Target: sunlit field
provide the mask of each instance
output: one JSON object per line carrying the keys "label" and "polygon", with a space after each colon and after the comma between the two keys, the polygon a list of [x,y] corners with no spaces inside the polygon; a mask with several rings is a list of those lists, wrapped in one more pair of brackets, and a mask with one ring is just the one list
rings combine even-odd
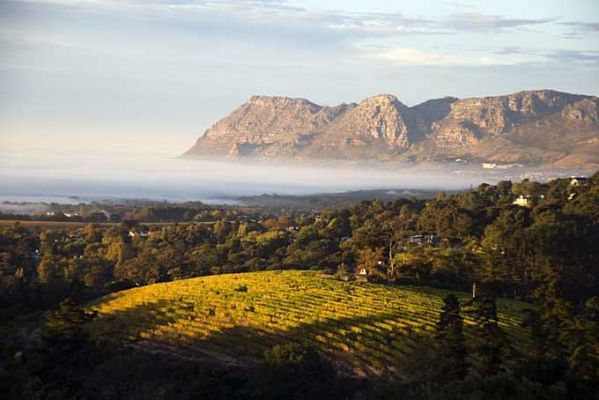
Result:
{"label": "sunlit field", "polygon": [[[270,271],[203,277],[151,285],[119,292],[101,299],[90,307],[100,312],[100,317],[91,326],[92,333],[105,340],[120,340],[151,351],[164,352],[183,358],[212,359],[227,363],[249,363],[261,359],[265,351],[274,345],[291,342],[317,345],[335,361],[341,369],[363,375],[400,374],[403,357],[420,337],[433,334],[447,291],[424,288],[396,287],[365,283],[340,282],[315,271]],[[531,306],[516,301],[500,300],[499,305],[499,325],[516,344],[521,347],[527,345],[528,335],[521,327],[522,310]],[[474,320],[466,315],[466,336],[470,336]],[[465,303],[468,299],[466,294],[458,294]]]}

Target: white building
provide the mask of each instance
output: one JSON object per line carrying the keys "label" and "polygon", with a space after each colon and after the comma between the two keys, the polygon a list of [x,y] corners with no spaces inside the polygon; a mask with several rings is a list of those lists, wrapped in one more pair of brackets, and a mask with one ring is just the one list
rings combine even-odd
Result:
{"label": "white building", "polygon": [[570,186],[577,187],[582,186],[588,183],[588,179],[590,178],[582,177],[578,177],[572,176],[570,179]]}
{"label": "white building", "polygon": [[527,207],[531,205],[531,203],[530,196],[526,196],[520,195],[519,197],[514,200],[512,204],[517,205],[523,207]]}

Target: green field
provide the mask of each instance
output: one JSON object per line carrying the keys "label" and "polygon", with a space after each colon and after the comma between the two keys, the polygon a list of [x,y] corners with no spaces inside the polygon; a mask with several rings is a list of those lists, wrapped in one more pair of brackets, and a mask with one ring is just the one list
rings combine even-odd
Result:
{"label": "green field", "polygon": [[[266,349],[276,344],[291,342],[315,344],[327,354],[341,370],[360,375],[401,374],[401,360],[420,335],[433,334],[446,291],[426,288],[396,287],[366,283],[344,282],[325,277],[322,273],[313,271],[269,271],[263,272],[210,276],[157,284],[118,292],[100,299],[89,306],[99,312],[99,317],[89,327],[93,335],[102,340],[118,340],[154,352],[165,352],[182,358],[205,359],[231,364],[250,363],[260,359]],[[520,326],[523,309],[531,307],[524,303],[499,300],[499,325],[516,344],[525,345],[529,340],[528,335]],[[472,334],[474,321],[466,315],[466,337]],[[458,294],[465,302],[467,294]]]}

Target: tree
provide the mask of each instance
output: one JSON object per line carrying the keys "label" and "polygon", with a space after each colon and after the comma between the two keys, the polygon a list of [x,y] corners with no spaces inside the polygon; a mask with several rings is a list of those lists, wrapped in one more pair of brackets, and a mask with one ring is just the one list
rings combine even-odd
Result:
{"label": "tree", "polygon": [[478,341],[476,347],[478,355],[480,373],[484,376],[489,376],[494,375],[500,372],[502,364],[502,352],[504,345],[504,338],[503,333],[499,327],[498,322],[496,301],[494,297],[489,295],[483,295],[476,303],[476,313]]}
{"label": "tree", "polygon": [[351,236],[351,230],[349,218],[345,215],[338,217],[332,219],[323,232],[326,237],[338,240],[345,236]]}
{"label": "tree", "polygon": [[60,259],[49,254],[45,254],[37,267],[37,272],[38,280],[41,286],[46,304],[55,304],[66,295],[68,289],[68,285],[65,274],[67,261],[64,258]]}
{"label": "tree", "polygon": [[112,267],[105,262],[104,260],[96,258],[97,259],[92,259],[87,262],[88,266],[85,273],[83,273],[83,281],[87,287],[94,287],[98,288],[105,287],[109,284],[113,277]]}
{"label": "tree", "polygon": [[213,228],[214,236],[220,241],[225,241],[229,234],[231,233],[232,229],[232,224],[226,221],[218,221],[214,224]]}
{"label": "tree", "polygon": [[393,278],[397,277],[396,261],[396,256],[399,252],[402,247],[401,245],[402,243],[402,232],[399,228],[398,230],[399,222],[397,219],[393,219],[388,223],[389,227],[388,232],[389,232],[388,249],[388,270],[387,272],[389,277]]}
{"label": "tree", "polygon": [[424,231],[438,234],[449,240],[458,242],[462,240],[473,233],[473,221],[467,210],[457,207],[454,203],[433,201],[421,212],[418,221],[419,228]]}
{"label": "tree", "polygon": [[599,297],[594,296],[585,302],[586,329],[585,334],[585,343],[577,347],[571,358],[570,356],[572,370],[585,379],[597,382],[599,379]]}
{"label": "tree", "polygon": [[503,196],[508,195],[510,195],[512,187],[512,182],[508,180],[506,181],[500,181],[496,184],[498,193]]}
{"label": "tree", "polygon": [[115,278],[120,281],[129,281],[138,286],[142,285],[155,283],[166,279],[166,272],[164,268],[157,259],[156,251],[146,247],[137,257],[131,258],[115,266],[114,273]]}
{"label": "tree", "polygon": [[43,340],[36,354],[31,354],[28,367],[33,377],[32,381],[38,386],[43,398],[55,399],[64,398],[77,398],[75,394],[80,393],[83,384],[82,379],[84,371],[94,364],[95,348],[84,329],[84,325],[94,318],[95,314],[86,311],[71,299],[64,299],[56,311],[52,312],[45,323],[42,336]]}
{"label": "tree", "polygon": [[383,259],[384,247],[379,248],[375,249],[368,248],[364,249],[359,252],[359,268],[365,268],[368,272],[368,274],[372,276],[384,278],[385,274],[380,263]]}
{"label": "tree", "polygon": [[463,333],[463,319],[460,313],[461,309],[459,301],[454,295],[450,294],[443,299],[444,303],[438,324],[437,323],[436,345],[439,351],[439,360],[442,364],[440,371],[441,375],[439,380],[444,381],[460,380],[464,379],[467,373],[467,364],[466,360],[467,354]]}
{"label": "tree", "polygon": [[373,218],[369,218],[353,231],[353,241],[357,247],[368,247],[372,248],[385,247],[387,244],[387,238],[383,229],[381,222]]}
{"label": "tree", "polygon": [[264,360],[257,374],[256,391],[257,398],[268,399],[323,399],[335,397],[336,391],[333,386],[335,382],[335,371],[332,365],[320,355],[316,348],[293,343],[277,345],[266,351]]}

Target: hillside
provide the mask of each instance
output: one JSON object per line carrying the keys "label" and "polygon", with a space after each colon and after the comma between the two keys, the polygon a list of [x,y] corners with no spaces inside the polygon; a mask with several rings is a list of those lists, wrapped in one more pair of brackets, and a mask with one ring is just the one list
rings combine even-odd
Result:
{"label": "hillside", "polygon": [[[432,332],[438,319],[445,291],[421,288],[397,287],[363,283],[350,283],[325,278],[321,273],[312,271],[271,271],[202,277],[151,285],[111,294],[91,306],[99,312],[100,317],[91,326],[92,333],[103,340],[130,340],[136,347],[155,352],[166,352],[184,358],[210,360],[233,365],[251,363],[263,356],[264,351],[274,345],[290,341],[315,344],[329,355],[341,370],[360,375],[380,375],[384,373],[401,373],[401,360],[418,336]],[[523,303],[504,300],[499,302],[499,326],[520,344],[527,344],[528,337],[520,326],[522,309],[530,306]],[[472,319],[466,318],[466,337],[472,333]]]}
{"label": "hillside", "polygon": [[387,94],[370,97],[358,103],[343,104],[333,107],[320,106],[304,99],[283,97],[254,96],[228,116],[217,122],[202,135],[185,156],[241,157],[271,159],[334,159],[355,160],[372,159],[384,161],[443,161],[459,158],[475,162],[516,163],[593,169],[599,167],[599,98],[592,96],[577,95],[548,90],[533,90],[500,96],[460,99],[449,97],[431,100],[409,108],[392,95]]}

